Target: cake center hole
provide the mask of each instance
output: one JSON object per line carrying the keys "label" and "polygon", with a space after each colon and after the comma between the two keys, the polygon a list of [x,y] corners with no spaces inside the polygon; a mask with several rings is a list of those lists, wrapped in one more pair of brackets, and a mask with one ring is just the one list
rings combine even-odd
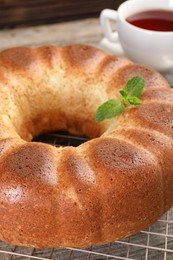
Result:
{"label": "cake center hole", "polygon": [[73,135],[66,131],[58,131],[56,132],[48,133],[40,135],[32,140],[34,142],[40,142],[49,144],[53,145],[57,147],[62,146],[72,146],[76,147],[85,142],[89,140],[89,138],[85,136]]}

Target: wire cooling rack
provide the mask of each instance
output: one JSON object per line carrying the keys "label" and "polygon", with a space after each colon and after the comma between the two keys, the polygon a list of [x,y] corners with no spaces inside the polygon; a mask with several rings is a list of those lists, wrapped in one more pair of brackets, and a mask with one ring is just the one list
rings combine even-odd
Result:
{"label": "wire cooling rack", "polygon": [[[79,249],[70,248],[58,249],[37,249],[22,247],[14,246],[0,242],[0,260],[46,260],[50,259],[55,260],[94,260],[92,259],[99,260],[103,259],[108,260],[114,259],[121,260],[173,260],[173,208],[168,212],[159,220],[153,225],[146,230],[141,231],[141,232],[125,239],[102,245]],[[46,134],[41,136],[35,141],[39,141],[57,146],[65,146],[69,145],[73,146],[77,146],[86,141],[87,141],[87,138],[79,136],[72,136],[65,132],[61,132],[57,133]]]}

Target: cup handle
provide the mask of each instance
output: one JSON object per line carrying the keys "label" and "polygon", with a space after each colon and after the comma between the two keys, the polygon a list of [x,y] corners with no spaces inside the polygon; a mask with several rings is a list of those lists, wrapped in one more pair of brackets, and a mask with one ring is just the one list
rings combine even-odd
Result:
{"label": "cup handle", "polygon": [[112,20],[116,22],[117,22],[117,11],[110,9],[105,9],[101,11],[100,16],[100,22],[104,35],[109,41],[114,42],[119,42],[118,34],[117,32],[113,32],[111,25],[110,20]]}

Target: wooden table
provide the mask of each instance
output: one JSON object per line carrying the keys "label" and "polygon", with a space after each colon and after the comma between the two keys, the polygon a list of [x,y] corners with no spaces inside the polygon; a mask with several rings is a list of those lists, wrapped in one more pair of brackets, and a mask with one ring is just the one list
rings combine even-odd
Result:
{"label": "wooden table", "polygon": [[[163,217],[160,221],[149,229],[127,239],[104,245],[82,249],[56,249],[38,250],[27,248],[16,247],[2,243],[0,243],[0,260],[8,260],[47,259],[61,260],[72,259],[78,259],[82,260],[87,259],[118,259],[145,260],[149,259],[156,260],[173,260],[173,208],[169,213]],[[101,39],[103,37],[98,18],[92,18],[70,22],[56,24],[13,29],[0,31],[0,48],[1,50],[6,48],[20,46],[36,46],[48,44],[66,45],[71,44],[90,44],[98,47]],[[75,139],[74,138],[73,142],[80,141]],[[55,138],[59,138],[58,134]]]}
{"label": "wooden table", "polygon": [[79,43],[87,44],[91,44],[97,46],[103,35],[100,26],[98,18],[90,18],[92,19],[87,19],[70,22],[60,23],[48,25],[36,26],[23,28],[19,28],[7,30],[0,30],[0,49],[19,46],[36,46],[46,44],[50,44],[65,45]]}

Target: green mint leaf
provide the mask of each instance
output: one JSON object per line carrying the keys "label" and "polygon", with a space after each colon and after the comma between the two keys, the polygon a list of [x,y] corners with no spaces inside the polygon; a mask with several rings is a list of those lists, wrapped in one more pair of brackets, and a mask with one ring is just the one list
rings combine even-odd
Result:
{"label": "green mint leaf", "polygon": [[123,98],[127,97],[128,93],[128,92],[124,90],[120,90],[119,92]]}
{"label": "green mint leaf", "polygon": [[135,105],[136,106],[142,104],[141,98],[140,100],[138,97],[134,96],[130,96],[126,98],[124,102],[127,104]]}
{"label": "green mint leaf", "polygon": [[96,121],[99,122],[103,121],[103,120],[112,118],[122,113],[125,109],[125,107],[120,100],[114,99],[112,99],[107,101],[100,106],[98,108],[96,112]]}
{"label": "green mint leaf", "polygon": [[97,109],[96,114],[96,121],[99,122],[105,120],[103,119],[108,119],[116,116],[121,114],[125,109],[127,105],[134,105],[136,106],[141,104],[142,102],[140,98],[142,94],[145,83],[145,82],[144,78],[137,76],[132,78],[126,83],[126,84],[124,88],[121,90],[119,92],[121,96],[119,99],[113,99],[109,100],[103,104]]}
{"label": "green mint leaf", "polygon": [[127,97],[128,96],[135,96],[139,98],[141,97],[145,83],[145,80],[141,77],[137,76],[132,78],[126,83],[126,84],[122,91],[121,92],[123,91],[123,93],[129,93],[125,96]]}

